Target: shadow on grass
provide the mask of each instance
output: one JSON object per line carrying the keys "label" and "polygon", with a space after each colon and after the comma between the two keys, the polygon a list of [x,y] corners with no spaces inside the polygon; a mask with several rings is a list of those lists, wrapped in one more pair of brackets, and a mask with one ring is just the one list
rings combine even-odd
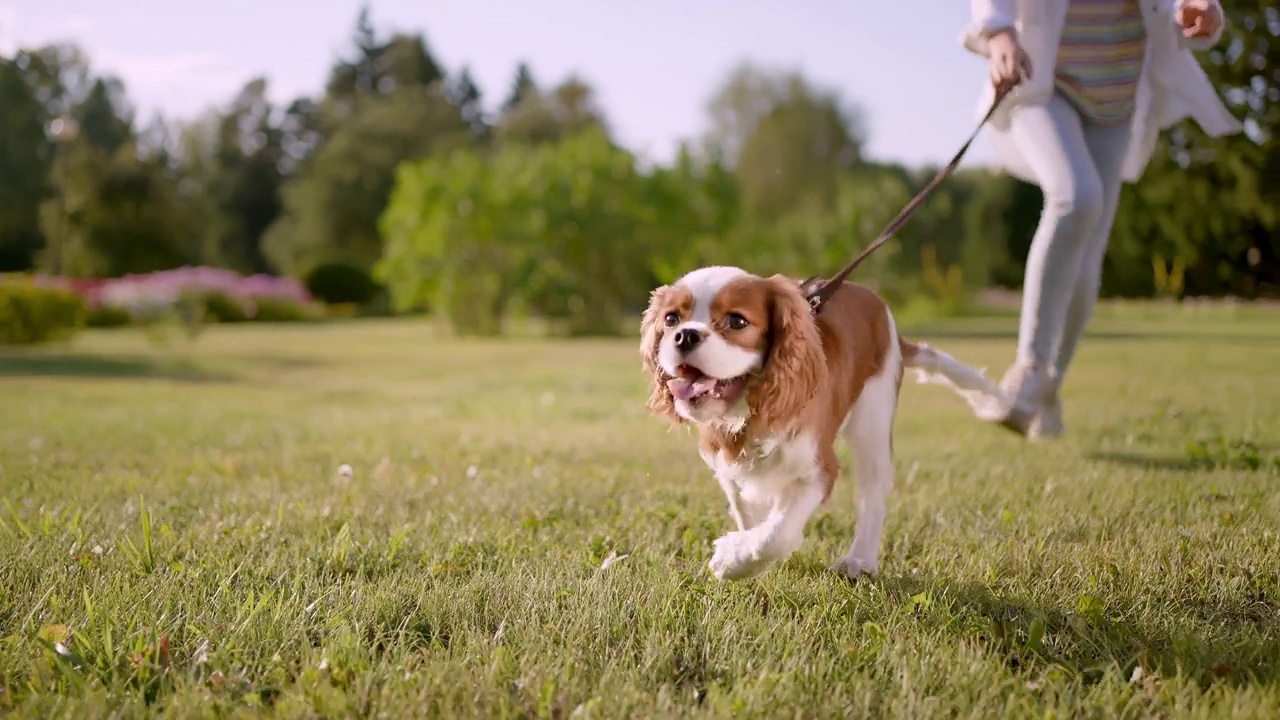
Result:
{"label": "shadow on grass", "polygon": [[1242,451],[1233,449],[1213,452],[1206,451],[1179,455],[1175,454],[1157,455],[1108,451],[1098,451],[1086,454],[1087,459],[1151,470],[1191,473],[1221,470],[1236,472],[1248,472],[1275,468],[1280,470],[1280,456],[1263,448],[1256,447]]}
{"label": "shadow on grass", "polygon": [[[1280,341],[1280,335],[1259,332],[1255,334],[1187,331],[1181,332],[1147,332],[1098,330],[1088,332],[1085,341],[1210,341],[1273,346]],[[979,328],[950,327],[939,325],[921,325],[905,328],[906,334],[928,340],[971,340],[975,341],[996,340],[1017,340],[1017,329],[1012,327],[1004,329],[994,328],[985,329]]]}
{"label": "shadow on grass", "polygon": [[924,614],[946,612],[948,626],[958,621],[970,627],[986,628],[977,632],[980,641],[1003,656],[1008,666],[1016,672],[1061,672],[1087,684],[1097,682],[1109,672],[1118,672],[1128,681],[1139,666],[1147,677],[1154,673],[1166,678],[1178,674],[1197,679],[1204,688],[1221,681],[1237,686],[1272,683],[1280,680],[1280,603],[1260,591],[1246,603],[1176,608],[1214,628],[1211,638],[1184,623],[1176,635],[1157,631],[1125,619],[1123,610],[1108,607],[1102,599],[1084,595],[1073,612],[1044,607],[1023,598],[997,596],[984,586],[971,583],[956,584],[940,580],[931,584],[914,577],[883,578],[878,581],[890,595],[908,599],[927,597],[935,610],[923,609]]}
{"label": "shadow on grass", "polygon": [[212,372],[186,360],[170,360],[162,361],[130,356],[110,357],[87,355],[42,355],[0,355],[0,377],[55,377],[121,379],[152,378],[190,382],[227,382],[233,380],[233,376],[223,373]]}
{"label": "shadow on grass", "polygon": [[1201,472],[1212,468],[1212,464],[1183,455],[1152,455],[1137,453],[1128,453],[1104,451],[1086,453],[1086,458],[1092,461],[1100,461],[1143,469],[1178,472]]}

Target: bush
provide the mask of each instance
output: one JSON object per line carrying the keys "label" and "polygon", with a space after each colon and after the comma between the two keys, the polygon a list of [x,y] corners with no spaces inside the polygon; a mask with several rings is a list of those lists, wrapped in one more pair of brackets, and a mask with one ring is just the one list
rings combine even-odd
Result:
{"label": "bush", "polygon": [[28,281],[0,281],[0,344],[31,344],[69,337],[84,324],[86,310],[83,301],[73,293],[59,289],[40,287]]}
{"label": "bush", "polygon": [[87,310],[85,321],[86,326],[92,328],[113,328],[127,326],[132,322],[132,317],[126,309],[113,306],[100,305]]}
{"label": "bush", "polygon": [[195,338],[210,323],[238,323],[254,321],[279,322],[321,319],[324,314],[322,305],[315,303],[301,282],[295,278],[259,274],[246,277],[224,268],[204,267],[186,267],[118,278],[84,279],[38,276],[26,284],[32,287],[71,294],[87,309],[87,323],[93,327],[105,328],[132,325],[143,327],[157,342],[168,342],[174,328],[180,328],[188,337]]}
{"label": "bush", "polygon": [[316,320],[320,319],[321,315],[314,306],[278,298],[256,297],[251,300],[256,309],[251,318],[252,320],[262,322],[286,322]]}
{"label": "bush", "polygon": [[202,300],[204,307],[205,318],[209,321],[220,323],[229,323],[244,322],[251,319],[246,307],[241,301],[221,292],[213,292],[203,295]]}
{"label": "bush", "polygon": [[306,276],[305,285],[312,296],[327,304],[349,304],[364,305],[372,301],[382,289],[380,285],[374,281],[368,271],[358,266],[347,263],[334,262],[320,265],[311,270]]}

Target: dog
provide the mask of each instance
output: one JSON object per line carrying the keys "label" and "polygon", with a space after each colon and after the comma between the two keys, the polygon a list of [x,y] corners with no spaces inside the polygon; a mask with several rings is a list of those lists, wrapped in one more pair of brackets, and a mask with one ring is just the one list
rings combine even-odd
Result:
{"label": "dog", "polygon": [[851,578],[877,575],[887,498],[894,484],[892,433],[904,370],[917,369],[920,381],[947,384],[975,405],[999,394],[997,383],[943,352],[900,338],[889,306],[873,290],[853,282],[842,283],[816,316],[796,280],[779,275],[764,278],[735,267],[713,266],[697,269],[653,291],[641,322],[643,369],[653,377],[648,409],[676,424],[697,426],[700,456],[713,472],[727,498],[729,515],[737,529],[716,540],[708,567],[719,581],[750,578],[785,560],[801,547],[808,518],[828,499],[840,470],[834,446],[838,434],[850,445],[857,475],[855,536],[847,554],[833,568]]}

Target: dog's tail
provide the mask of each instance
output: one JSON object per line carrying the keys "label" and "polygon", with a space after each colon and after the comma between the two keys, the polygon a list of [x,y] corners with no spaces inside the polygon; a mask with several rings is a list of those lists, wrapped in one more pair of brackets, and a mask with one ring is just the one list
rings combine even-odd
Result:
{"label": "dog's tail", "polygon": [[983,369],[976,369],[958,361],[945,352],[933,348],[923,342],[914,343],[899,337],[905,367],[915,369],[918,384],[933,383],[950,387],[965,399],[979,418],[998,418],[1005,404],[1003,394],[998,384],[986,376]]}

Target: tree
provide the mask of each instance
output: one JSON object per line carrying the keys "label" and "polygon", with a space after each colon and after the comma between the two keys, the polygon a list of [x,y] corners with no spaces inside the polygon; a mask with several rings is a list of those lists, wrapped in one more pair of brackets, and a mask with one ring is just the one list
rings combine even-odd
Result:
{"label": "tree", "polygon": [[324,131],[321,113],[318,104],[310,98],[296,98],[285,108],[283,118],[280,123],[282,154],[280,170],[285,177],[291,177],[311,159],[323,140]]}
{"label": "tree", "polygon": [[366,4],[361,7],[352,36],[352,43],[356,51],[354,57],[348,60],[339,61],[332,70],[325,89],[326,96],[330,98],[348,100],[362,93],[373,93],[377,87],[378,58],[382,49],[376,38],[376,33],[371,23],[369,6]]}
{"label": "tree", "polygon": [[444,73],[428,49],[425,38],[421,35],[406,35],[396,34],[391,37],[381,49],[376,78],[376,90],[382,94],[387,94],[406,87],[430,87],[445,80]]}
{"label": "tree", "polygon": [[977,171],[986,175],[976,182],[975,192],[962,210],[961,238],[966,277],[974,287],[981,288],[993,285],[1014,288],[1022,286],[1024,262],[1038,221],[1042,201],[1038,187],[1006,175]]}
{"label": "tree", "polygon": [[338,61],[332,68],[324,97],[318,103],[296,102],[289,108],[281,129],[281,164],[290,175],[281,189],[281,213],[263,237],[263,251],[273,269],[301,274],[320,262],[343,261],[367,268],[381,255],[382,244],[376,223],[387,202],[398,164],[469,140],[470,126],[443,81],[443,72],[420,35],[394,35],[384,42],[373,29],[367,8],[362,10],[353,34],[354,55]]}
{"label": "tree", "polygon": [[200,253],[204,262],[232,268],[247,273],[266,272],[270,267],[262,251],[263,235],[280,214],[285,152],[283,147],[284,131],[275,121],[275,109],[268,99],[266,79],[258,78],[247,83],[223,112],[217,112],[187,129],[185,174],[190,202],[197,206],[202,222],[197,226],[202,237]]}
{"label": "tree", "polygon": [[386,241],[385,254],[374,267],[374,277],[388,287],[394,308],[403,311],[429,306],[442,309],[460,334],[493,335],[501,332],[503,318],[515,286],[516,267],[528,263],[528,248],[521,228],[514,228],[525,200],[502,186],[500,176],[517,179],[515,172],[528,150],[510,150],[489,161],[475,150],[461,150],[428,158],[402,168],[379,226]]}
{"label": "tree", "polygon": [[[34,211],[43,247],[36,257],[42,269],[79,275],[109,274],[166,265],[181,254],[177,240],[182,234],[163,153],[146,154],[139,147],[124,86],[118,79],[94,75],[84,54],[73,44],[54,44],[31,51],[20,51],[8,69],[17,69],[30,94],[25,101],[15,86],[10,86],[19,111],[13,119],[26,125],[27,138],[46,158],[53,156],[45,168],[47,174],[23,178],[28,190],[14,193],[28,224]],[[56,149],[45,139],[35,140],[34,122],[44,127],[68,117],[79,132],[64,136]]]}
{"label": "tree", "polygon": [[299,174],[282,188],[282,213],[264,237],[264,252],[275,269],[298,274],[321,262],[342,260],[367,268],[382,255],[382,242],[378,232],[378,217],[386,206],[394,181],[396,169],[401,163],[464,143],[469,133],[457,109],[439,91],[405,88],[395,93],[359,104],[358,109],[329,135]]}
{"label": "tree", "polygon": [[834,198],[838,178],[859,163],[863,138],[856,112],[845,109],[838,95],[815,87],[799,75],[761,71],[747,64],[733,72],[711,102],[713,129],[707,143],[713,155],[730,165],[741,186],[743,204],[752,216],[769,223],[808,203],[817,211],[828,211]]}
{"label": "tree", "polygon": [[143,126],[138,129],[136,136],[138,151],[142,157],[154,160],[169,168],[175,176],[178,169],[181,125],[170,121],[161,114],[157,113]]}
{"label": "tree", "polygon": [[400,89],[412,87],[426,87],[443,80],[445,75],[427,47],[425,39],[420,35],[395,34],[385,41],[379,38],[371,23],[368,5],[361,8],[352,38],[355,51],[352,57],[338,61],[332,69],[326,86],[325,99],[326,112],[338,120],[353,112],[355,104],[362,98],[393,93]]}
{"label": "tree", "polygon": [[70,113],[87,98],[95,80],[90,68],[88,58],[78,46],[70,43],[55,43],[33,50],[21,50],[17,54],[14,61],[22,71],[25,78],[49,119]]}
{"label": "tree", "polygon": [[611,143],[600,128],[591,128],[550,143],[505,145],[491,156],[469,148],[403,167],[380,225],[387,240],[386,254],[375,268],[376,275],[388,288],[394,305],[401,310],[429,305],[443,311],[461,334],[495,334],[501,332],[504,318],[516,308],[555,320],[570,334],[617,334],[626,313],[644,298],[662,264],[658,259],[680,251],[680,240],[715,228],[716,212],[699,204],[699,198],[710,197],[692,188],[699,176],[691,169],[646,175],[636,167],[635,156]]}
{"label": "tree", "polygon": [[483,110],[482,99],[482,93],[472,77],[469,68],[464,67],[458,76],[450,83],[447,91],[449,100],[458,107],[463,118],[477,139],[482,140],[486,138],[490,129]]}
{"label": "tree", "polygon": [[1103,276],[1103,289],[1107,294],[1147,295],[1154,291],[1153,262],[1180,260],[1186,264],[1185,293],[1194,294],[1280,295],[1280,170],[1280,151],[1275,140],[1280,130],[1280,50],[1280,10],[1261,0],[1223,3],[1229,22],[1222,42],[1202,58],[1202,65],[1245,128],[1244,134],[1209,139],[1189,120],[1163,134],[1141,182],[1124,189]]}
{"label": "tree", "polygon": [[[57,149],[44,132],[54,118],[69,114],[82,118],[85,104],[95,83],[85,54],[75,44],[51,44],[34,50],[21,50],[11,59],[0,59],[0,141],[0,212],[0,269],[24,270],[33,267],[41,251],[49,242],[41,218],[41,206],[59,191],[51,176],[62,164],[56,162]],[[105,85],[99,91],[90,108],[91,123],[95,132],[103,128],[99,111],[110,98]]]}
{"label": "tree", "polygon": [[782,101],[781,87],[783,83],[776,72],[767,72],[749,63],[744,63],[732,71],[721,86],[713,95],[707,106],[712,126],[704,142],[711,156],[729,167],[734,167],[748,138],[754,131],[761,117]]}
{"label": "tree", "polygon": [[75,107],[71,114],[76,118],[81,132],[88,143],[108,154],[114,154],[134,135],[132,114],[125,100],[123,85],[117,78],[99,78],[94,80],[85,99]]}
{"label": "tree", "polygon": [[519,106],[527,97],[538,92],[538,88],[528,64],[524,62],[519,62],[510,93],[506,100],[502,103],[501,110],[504,114]]}
{"label": "tree", "polygon": [[496,135],[499,143],[549,143],[588,129],[597,129],[607,134],[607,127],[592,88],[579,78],[571,76],[546,94],[532,86],[524,91],[516,104],[508,106],[500,117],[496,127]]}
{"label": "tree", "polygon": [[740,263],[747,257],[733,230],[739,224],[740,204],[738,185],[731,173],[721,164],[696,155],[687,143],[683,143],[671,167],[655,167],[646,186],[646,194],[640,198],[647,214],[646,226],[656,229],[655,236],[645,237],[643,243],[647,255],[646,266],[650,286],[673,282],[690,269],[707,265]]}
{"label": "tree", "polygon": [[42,264],[72,277],[107,277],[165,269],[182,265],[190,259],[183,242],[184,230],[183,217],[164,167],[161,163],[141,159],[135,142],[130,139],[112,154],[96,146],[91,138],[81,136],[67,151],[67,167],[61,190],[64,200],[46,201],[41,208],[42,227],[51,241]]}
{"label": "tree", "polygon": [[26,78],[19,61],[0,58],[0,143],[0,198],[5,198],[0,204],[0,272],[27,270],[33,266],[36,254],[43,242],[39,224],[39,205],[53,192],[48,180],[52,157],[52,148],[45,135],[46,112]]}
{"label": "tree", "polygon": [[[759,222],[744,213],[728,237],[719,244],[717,261],[741,264],[765,273],[779,272],[798,277],[833,272],[845,264],[851,256],[876,236],[910,197],[910,189],[898,174],[882,168],[873,168],[862,176],[846,174],[837,178],[831,207],[823,212],[794,212],[768,224]],[[903,253],[898,241],[883,246],[859,269],[857,280],[874,286],[895,300],[903,298],[900,274],[897,270]]]}

